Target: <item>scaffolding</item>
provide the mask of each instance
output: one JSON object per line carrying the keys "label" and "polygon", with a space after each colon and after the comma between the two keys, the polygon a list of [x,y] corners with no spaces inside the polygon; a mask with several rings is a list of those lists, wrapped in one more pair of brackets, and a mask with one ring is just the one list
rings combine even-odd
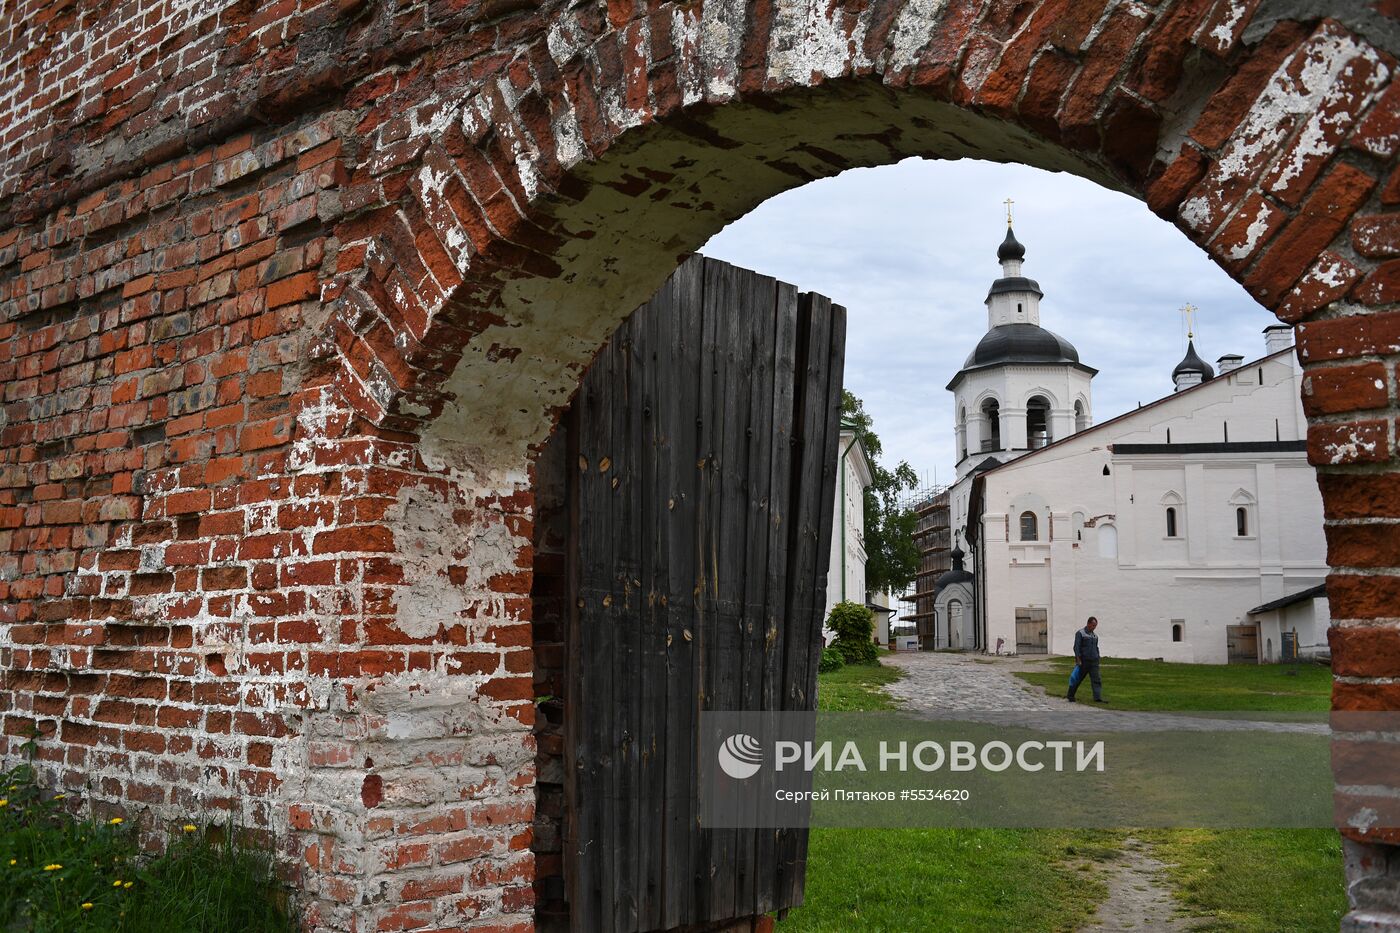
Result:
{"label": "scaffolding", "polygon": [[921,649],[931,650],[935,643],[935,584],[939,576],[951,569],[951,531],[949,486],[925,485],[915,490],[900,504],[918,515],[914,538],[921,557],[913,589],[898,597],[908,607],[900,616],[901,622],[913,622]]}

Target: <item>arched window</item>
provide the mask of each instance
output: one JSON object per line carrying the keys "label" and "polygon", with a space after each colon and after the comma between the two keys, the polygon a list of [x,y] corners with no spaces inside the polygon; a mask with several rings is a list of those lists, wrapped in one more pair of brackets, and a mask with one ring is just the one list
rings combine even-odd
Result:
{"label": "arched window", "polygon": [[1254,496],[1244,488],[1237,488],[1229,500],[1229,504],[1234,510],[1235,525],[1236,527],[1235,536],[1239,538],[1246,538],[1252,535],[1251,527],[1253,523],[1251,514],[1255,504]]}
{"label": "arched window", "polygon": [[1164,508],[1165,538],[1181,538],[1181,525],[1184,515],[1182,510],[1184,504],[1182,498],[1177,492],[1168,490],[1161,498],[1160,503]]}
{"label": "arched window", "polygon": [[1025,541],[1034,541],[1038,540],[1038,524],[1037,517],[1032,511],[1026,511],[1020,514],[1020,540]]}
{"label": "arched window", "polygon": [[1072,524],[1075,536],[1075,541],[1082,541],[1083,537],[1083,529],[1085,525],[1085,513],[1080,511],[1075,511],[1072,515]]}
{"label": "arched window", "polygon": [[959,408],[959,459],[965,458],[967,454],[967,418],[965,406]]}
{"label": "arched window", "polygon": [[985,423],[985,431],[981,446],[982,451],[996,451],[1002,449],[1000,427],[999,403],[994,399],[987,399],[982,406],[982,412]]}
{"label": "arched window", "polygon": [[1088,426],[1087,412],[1082,401],[1076,399],[1074,406],[1075,432],[1079,432],[1085,430]]}
{"label": "arched window", "polygon": [[1027,441],[1029,449],[1037,449],[1043,447],[1052,442],[1049,419],[1050,404],[1043,396],[1036,396],[1027,401],[1026,423],[1027,431]]}
{"label": "arched window", "polygon": [[1173,642],[1181,642],[1183,639],[1183,635],[1184,627],[1183,623],[1174,621],[1171,626],[1171,634]]}

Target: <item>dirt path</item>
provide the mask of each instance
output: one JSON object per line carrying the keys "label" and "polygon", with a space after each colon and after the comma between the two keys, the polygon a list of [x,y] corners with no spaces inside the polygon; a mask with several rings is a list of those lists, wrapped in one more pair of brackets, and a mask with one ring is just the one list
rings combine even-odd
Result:
{"label": "dirt path", "polygon": [[1081,929],[1081,933],[1120,933],[1124,931],[1173,933],[1195,929],[1198,921],[1177,915],[1176,906],[1165,872],[1165,865],[1154,857],[1150,846],[1135,838],[1129,837],[1119,857],[1111,861],[1095,863],[1095,870],[1107,873],[1108,897],[1099,907],[1094,922]]}

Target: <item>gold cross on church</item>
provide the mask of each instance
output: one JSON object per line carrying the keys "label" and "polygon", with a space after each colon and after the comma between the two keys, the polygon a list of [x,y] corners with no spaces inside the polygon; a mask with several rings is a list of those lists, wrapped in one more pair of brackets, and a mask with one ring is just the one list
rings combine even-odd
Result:
{"label": "gold cross on church", "polygon": [[1008,197],[1004,202],[1006,206],[1008,227],[1012,227],[1012,207],[1014,200]]}
{"label": "gold cross on church", "polygon": [[1195,314],[1199,309],[1189,302],[1180,309],[1187,331],[1188,341],[1194,337],[1194,324]]}

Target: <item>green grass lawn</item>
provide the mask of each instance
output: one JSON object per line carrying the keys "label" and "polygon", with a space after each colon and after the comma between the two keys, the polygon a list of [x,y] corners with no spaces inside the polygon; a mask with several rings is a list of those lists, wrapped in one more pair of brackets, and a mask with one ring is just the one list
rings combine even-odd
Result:
{"label": "green grass lawn", "polygon": [[[1102,663],[1103,694],[1113,708],[1164,711],[1232,711],[1321,712],[1330,709],[1331,670],[1319,664],[1223,665],[1189,664],[1127,659],[1105,659]],[[1074,659],[1066,657],[1046,660],[1041,671],[1017,672],[1017,676],[1056,695],[1064,695]],[[1092,700],[1091,686],[1086,683],[1077,691],[1080,700]]]}
{"label": "green grass lawn", "polygon": [[[1084,926],[1108,892],[1104,882],[1126,830],[816,828],[811,833],[805,902],[778,925],[784,933],[815,931],[1070,931]],[[1183,911],[1195,917],[1193,929],[1221,933],[1310,933],[1335,929],[1346,908],[1340,839],[1331,829],[1275,830],[1168,829],[1134,831],[1168,867],[1167,878]],[[1282,666],[1230,667],[1111,659],[1104,663],[1105,693],[1118,708],[1161,710],[1313,711],[1329,708],[1330,671],[1307,665],[1290,677]],[[881,688],[904,675],[898,668],[853,665],[819,677],[818,708],[824,711],[881,710],[898,706]],[[1072,659],[1051,659],[1043,672],[1018,675],[1057,691],[1066,681]]]}
{"label": "green grass lawn", "polygon": [[805,905],[792,911],[777,927],[785,933],[812,931],[935,931],[1071,931],[1091,916],[1107,889],[1091,872],[1077,868],[1088,860],[1113,857],[1112,835],[1090,831],[903,829],[865,829],[813,829],[808,860]]}
{"label": "green grass lawn", "polygon": [[1237,933],[1307,933],[1336,930],[1347,908],[1340,837],[1331,829],[1214,831],[1197,829],[1141,832],[1138,837],[1155,844],[1155,856],[1169,864],[1168,872],[1179,899],[1190,913],[1210,917],[1193,929]]}
{"label": "green grass lawn", "polygon": [[871,665],[847,665],[835,671],[818,675],[817,707],[820,712],[841,712],[898,709],[898,703],[880,688],[903,677],[902,670],[876,663]]}

